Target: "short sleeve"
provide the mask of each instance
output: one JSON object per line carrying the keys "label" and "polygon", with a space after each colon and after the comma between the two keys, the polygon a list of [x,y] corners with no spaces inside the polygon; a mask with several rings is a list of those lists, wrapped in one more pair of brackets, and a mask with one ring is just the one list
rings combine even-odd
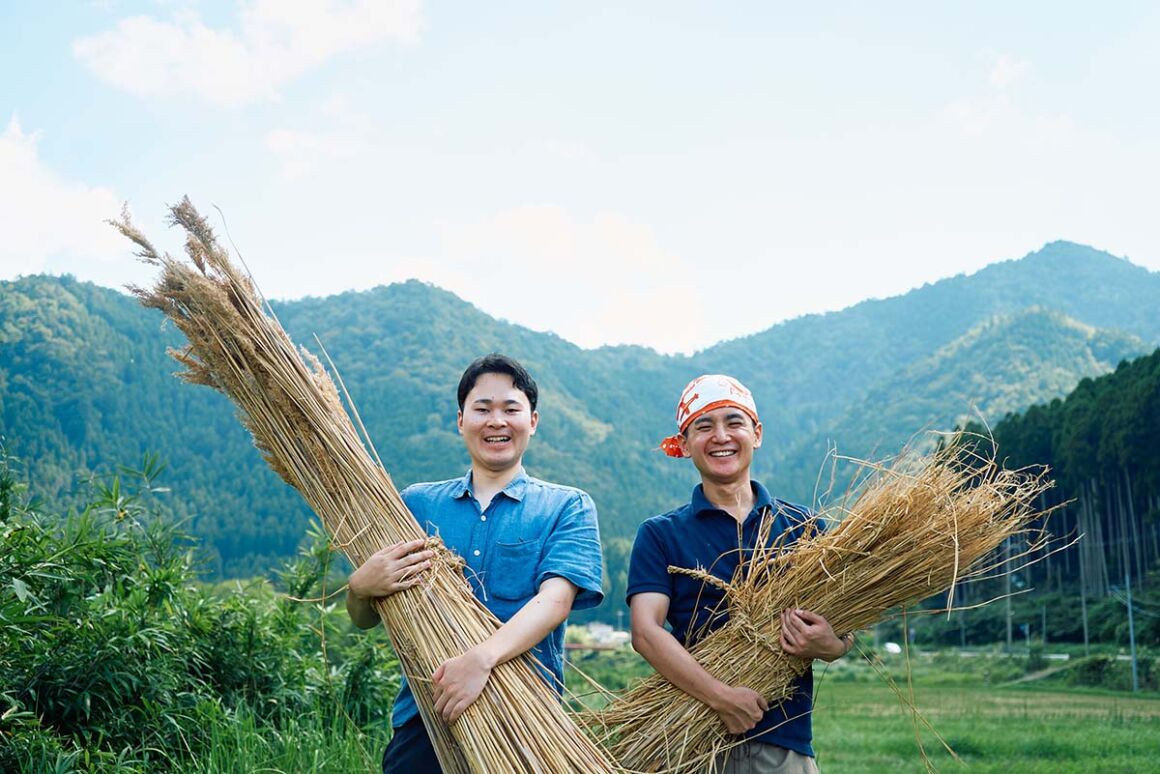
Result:
{"label": "short sleeve", "polygon": [[833,522],[824,514],[818,514],[811,510],[806,510],[809,517],[814,519],[815,528],[817,533],[822,534],[827,532],[837,524]]}
{"label": "short sleeve", "polygon": [[421,505],[421,499],[418,488],[415,484],[411,484],[403,489],[399,494],[404,504],[417,521],[421,521],[419,512],[422,510]]}
{"label": "short sleeve", "polygon": [[824,517],[820,517],[811,509],[801,506],[781,501],[775,501],[776,514],[781,518],[784,528],[780,532],[775,529],[774,535],[785,534],[784,545],[791,546],[802,539],[826,532],[829,527]]}
{"label": "short sleeve", "polygon": [[431,536],[439,536],[440,531],[434,519],[438,511],[432,500],[431,488],[430,484],[416,483],[408,486],[400,492],[401,499],[414,518],[421,530]]}
{"label": "short sleeve", "polygon": [[670,561],[663,542],[654,522],[650,520],[642,523],[638,530],[630,556],[626,602],[630,603],[632,595],[644,592],[658,592],[673,597],[671,577],[668,572]]}
{"label": "short sleeve", "polygon": [[576,586],[579,590],[571,609],[579,610],[598,606],[603,601],[602,580],[602,558],[596,508],[590,496],[583,492],[577,492],[566,503],[554,528],[547,538],[535,583],[537,590],[547,577],[562,577]]}

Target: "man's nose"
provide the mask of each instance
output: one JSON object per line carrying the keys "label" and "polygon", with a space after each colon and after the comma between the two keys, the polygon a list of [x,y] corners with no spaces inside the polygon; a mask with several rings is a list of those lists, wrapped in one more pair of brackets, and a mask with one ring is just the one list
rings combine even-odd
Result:
{"label": "man's nose", "polygon": [[724,424],[714,424],[712,434],[713,440],[723,442],[728,440],[728,436],[727,429]]}

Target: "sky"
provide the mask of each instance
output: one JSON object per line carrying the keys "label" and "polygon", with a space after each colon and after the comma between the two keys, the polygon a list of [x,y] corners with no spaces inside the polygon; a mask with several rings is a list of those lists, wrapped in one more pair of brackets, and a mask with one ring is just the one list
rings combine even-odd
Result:
{"label": "sky", "polygon": [[165,208],[186,194],[238,247],[267,298],[319,296],[417,278],[450,290],[493,316],[562,336],[584,347],[629,343],[686,353],[805,314],[835,310],[1027,254],[1058,238],[1085,243],[1160,271],[1155,183],[1160,177],[1160,7],[1150,3],[988,2],[834,2],[441,3],[418,0],[106,0],[0,4],[0,280],[35,273],[69,274],[113,288],[150,280],[125,241],[103,222],[127,204],[136,223],[158,244],[177,253],[181,238],[165,225]]}

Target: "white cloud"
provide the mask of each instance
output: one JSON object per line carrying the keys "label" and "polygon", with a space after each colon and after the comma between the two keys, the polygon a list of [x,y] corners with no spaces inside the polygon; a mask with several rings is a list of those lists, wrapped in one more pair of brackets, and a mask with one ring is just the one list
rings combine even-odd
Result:
{"label": "white cloud", "polygon": [[340,132],[312,132],[281,128],[270,131],[265,138],[266,147],[279,158],[281,175],[288,179],[296,179],[306,176],[321,165],[334,161],[352,157],[357,153],[360,144],[349,136]]}
{"label": "white cloud", "polygon": [[1028,63],[1006,54],[994,58],[988,74],[989,87],[980,94],[956,100],[943,108],[942,117],[953,125],[967,138],[979,138],[986,135],[1038,150],[1066,146],[1074,139],[1076,128],[1074,120],[1066,114],[1035,114],[1013,97],[1013,87],[1024,79],[1029,69]]}
{"label": "white cloud", "polygon": [[144,97],[190,92],[209,102],[222,105],[237,105],[276,96],[279,87],[312,68],[339,54],[390,40],[406,43],[416,41],[421,25],[420,0],[252,0],[239,6],[238,30],[207,27],[196,14],[182,10],[169,21],[147,16],[123,18],[114,29],[74,42],[74,55],[101,79],[133,94]]}
{"label": "white cloud", "polygon": [[369,139],[374,124],[364,115],[353,110],[344,96],[336,95],[323,102],[318,111],[326,122],[328,129],[315,131],[282,127],[269,131],[264,138],[265,146],[278,158],[282,177],[288,179],[302,178],[322,167],[374,151]]}
{"label": "white cloud", "polygon": [[1000,89],[1005,89],[1022,80],[1028,69],[1028,63],[1004,53],[997,58],[991,70],[989,78],[992,85]]}
{"label": "white cloud", "polygon": [[43,271],[54,258],[78,259],[123,260],[126,253],[125,242],[104,221],[119,214],[122,200],[110,189],[62,179],[44,165],[38,154],[36,134],[24,132],[14,116],[0,138],[0,246],[0,272],[6,277]]}
{"label": "white cloud", "polygon": [[572,162],[591,163],[599,161],[599,155],[591,148],[583,143],[571,140],[557,139],[550,139],[539,143],[530,150],[534,151],[541,150],[549,156],[556,157]]}
{"label": "white cloud", "polygon": [[421,277],[449,289],[493,315],[537,329],[548,329],[581,346],[645,342],[664,351],[688,351],[715,342],[722,334],[716,321],[730,317],[728,304],[706,303],[692,279],[697,270],[685,259],[662,248],[651,229],[618,213],[604,212],[582,221],[558,206],[538,205],[509,209],[468,225],[444,227],[442,259],[416,268]]}

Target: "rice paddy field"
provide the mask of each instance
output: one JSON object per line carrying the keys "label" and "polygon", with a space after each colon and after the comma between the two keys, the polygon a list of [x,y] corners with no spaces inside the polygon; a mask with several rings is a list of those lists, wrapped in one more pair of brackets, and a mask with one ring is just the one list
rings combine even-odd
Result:
{"label": "rice paddy field", "polygon": [[[923,741],[932,763],[941,771],[1059,773],[1072,772],[1160,772],[1160,696],[1136,697],[1126,694],[1096,693],[1026,687],[994,687],[956,675],[929,674],[915,679],[915,702],[921,713],[956,752],[965,767],[955,762],[932,734],[924,730]],[[821,769],[833,772],[925,772],[910,715],[883,680],[822,680],[815,710],[815,736]]]}
{"label": "rice paddy field", "polygon": [[[909,668],[917,710],[957,753],[960,764],[943,749],[936,736],[919,723],[922,743],[935,769],[942,772],[1001,772],[1005,774],[1064,774],[1083,772],[1160,772],[1160,694],[1152,692],[1137,694],[1072,687],[1046,681],[1015,683],[1012,660],[997,656],[959,660],[955,653],[911,660]],[[815,744],[821,771],[834,773],[925,772],[911,713],[898,697],[908,695],[906,663],[899,658],[883,666],[892,676],[897,691],[864,660],[854,658],[815,668],[816,700],[814,724]],[[608,686],[618,681],[601,667],[614,667],[620,675],[640,675],[648,670],[630,650],[577,657],[579,668],[598,676]]]}

